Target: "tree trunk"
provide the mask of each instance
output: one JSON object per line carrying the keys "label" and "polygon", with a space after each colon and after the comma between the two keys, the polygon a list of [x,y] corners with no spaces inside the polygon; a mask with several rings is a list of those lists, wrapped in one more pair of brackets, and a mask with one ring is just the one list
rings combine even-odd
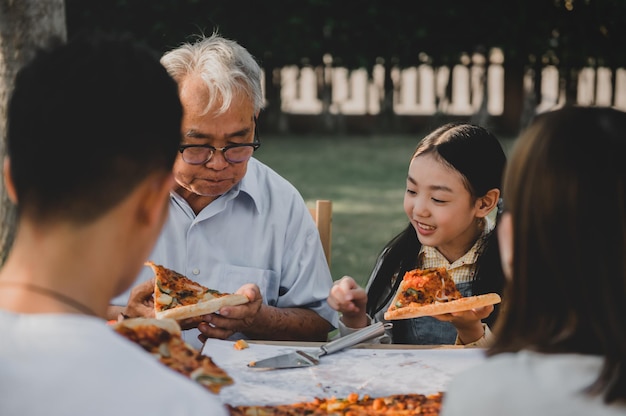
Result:
{"label": "tree trunk", "polygon": [[[0,0],[0,158],[4,159],[6,149],[7,106],[16,74],[21,67],[32,58],[37,48],[44,46],[54,37],[58,38],[64,42],[66,38],[65,5],[63,0]],[[4,181],[0,181],[0,264],[4,263],[13,242],[16,221],[15,208],[7,197]]]}
{"label": "tree trunk", "polygon": [[265,76],[264,85],[265,89],[266,105],[265,109],[261,112],[260,123],[263,127],[260,131],[260,137],[263,141],[263,134],[267,132],[283,134],[288,133],[289,129],[287,117],[282,111],[281,92],[281,73],[280,69],[276,64],[271,54],[267,53],[264,57],[263,62],[263,68]]}
{"label": "tree trunk", "polygon": [[562,72],[562,80],[564,85],[565,99],[565,105],[574,105],[577,103],[578,83],[578,79],[580,71],[579,69],[575,68],[568,64],[563,67]]}
{"label": "tree trunk", "polygon": [[332,133],[336,131],[335,126],[336,128],[335,118],[331,113],[330,109],[332,102],[332,87],[330,79],[332,72],[332,62],[328,62],[321,66],[315,68],[318,96],[322,103],[322,110],[320,116],[319,114],[320,121],[318,125],[321,129],[320,131],[326,134]]}
{"label": "tree trunk", "polygon": [[399,128],[398,116],[394,112],[394,105],[395,87],[391,76],[393,68],[393,63],[388,59],[384,61],[384,73],[382,93],[380,97],[380,112],[375,123],[375,132],[380,133],[395,131]]}
{"label": "tree trunk", "polygon": [[505,61],[504,80],[504,107],[500,122],[501,135],[515,136],[519,133],[522,116],[523,105],[525,97],[523,81],[524,79],[524,67],[520,64],[507,64]]}

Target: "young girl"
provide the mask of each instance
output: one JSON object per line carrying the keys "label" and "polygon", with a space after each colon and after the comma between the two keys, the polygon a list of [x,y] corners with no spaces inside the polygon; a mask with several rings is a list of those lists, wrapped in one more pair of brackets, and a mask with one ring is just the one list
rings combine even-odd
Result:
{"label": "young girl", "polygon": [[466,374],[459,375],[448,386],[441,413],[446,416],[471,414],[491,415],[626,415],[626,238],[626,112],[600,107],[565,107],[540,115],[518,140],[504,178],[505,208],[498,231],[504,269],[507,277],[505,306],[494,331],[493,344],[487,351],[487,360]]}
{"label": "young girl", "polygon": [[[496,211],[500,195],[501,179],[506,160],[502,147],[494,135],[482,127],[464,123],[449,123],[438,128],[423,139],[412,156],[408,171],[404,208],[410,222],[407,228],[390,241],[383,249],[367,284],[367,291],[359,287],[352,277],[346,276],[336,282],[330,292],[327,303],[342,314],[339,328],[342,335],[381,320],[396,292],[405,272],[418,268],[446,266],[460,292],[465,296],[494,292],[501,294],[504,280],[496,238],[494,216],[488,214]],[[489,328],[495,318],[494,306],[451,314],[394,321],[393,327],[388,333],[393,343],[412,344],[462,344],[483,345],[490,333]]]}

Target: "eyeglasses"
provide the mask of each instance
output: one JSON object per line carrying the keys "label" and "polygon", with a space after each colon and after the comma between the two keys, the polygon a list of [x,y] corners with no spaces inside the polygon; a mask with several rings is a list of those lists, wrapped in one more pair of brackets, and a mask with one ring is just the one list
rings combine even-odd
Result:
{"label": "eyeglasses", "polygon": [[220,151],[227,162],[232,163],[241,163],[249,159],[255,151],[259,148],[261,144],[259,140],[256,124],[256,119],[255,117],[254,142],[250,143],[234,144],[219,148],[206,144],[192,144],[179,146],[179,151],[182,155],[182,159],[187,163],[193,165],[200,165],[205,164],[210,161],[216,151]]}

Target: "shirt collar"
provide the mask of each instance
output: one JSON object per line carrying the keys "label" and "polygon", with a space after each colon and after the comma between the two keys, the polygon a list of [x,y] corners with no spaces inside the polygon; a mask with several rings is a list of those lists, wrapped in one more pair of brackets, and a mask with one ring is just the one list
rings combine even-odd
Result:
{"label": "shirt collar", "polygon": [[235,197],[240,193],[247,194],[255,207],[258,213],[262,212],[264,208],[264,201],[261,195],[260,188],[261,190],[260,181],[260,171],[259,173],[260,162],[254,158],[250,158],[248,162],[246,173],[240,182],[232,188],[229,192],[236,192]]}
{"label": "shirt collar", "polygon": [[[212,204],[218,201],[228,201],[237,198],[248,198],[258,213],[262,212],[264,206],[264,202],[260,191],[261,187],[260,185],[259,170],[260,162],[253,158],[249,159],[246,173],[240,182],[233,186],[229,191],[222,195],[212,203]],[[188,205],[184,198],[172,190],[169,195],[181,206],[188,206]],[[224,204],[227,202],[222,202],[220,203]]]}
{"label": "shirt collar", "polygon": [[451,265],[440,252],[434,247],[422,245],[419,255],[420,264],[422,264],[424,259],[437,259],[437,263],[442,263],[449,264],[448,268],[454,268],[462,265],[471,264],[475,264],[480,255],[484,244],[488,235],[495,227],[495,221],[489,217],[486,217],[483,231],[480,236],[470,249],[460,258],[453,263]]}

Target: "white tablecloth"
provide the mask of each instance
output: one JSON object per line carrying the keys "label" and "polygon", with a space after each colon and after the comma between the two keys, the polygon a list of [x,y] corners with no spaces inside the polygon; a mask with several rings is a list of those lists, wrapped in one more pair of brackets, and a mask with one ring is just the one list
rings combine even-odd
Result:
{"label": "white tablecloth", "polygon": [[223,388],[219,395],[223,402],[232,405],[262,405],[285,404],[312,400],[318,397],[345,397],[351,393],[367,394],[373,397],[411,393],[430,394],[445,390],[448,382],[455,374],[479,363],[484,359],[484,350],[471,348],[436,348],[432,349],[414,348],[353,348],[320,357],[320,365],[310,367],[275,370],[263,370],[246,367],[250,362],[297,350],[312,351],[317,349],[310,346],[298,347],[287,345],[270,345],[250,343],[248,348],[239,351],[234,348],[234,342],[209,339],[203,349],[203,353],[209,356],[235,380],[234,384]]}

